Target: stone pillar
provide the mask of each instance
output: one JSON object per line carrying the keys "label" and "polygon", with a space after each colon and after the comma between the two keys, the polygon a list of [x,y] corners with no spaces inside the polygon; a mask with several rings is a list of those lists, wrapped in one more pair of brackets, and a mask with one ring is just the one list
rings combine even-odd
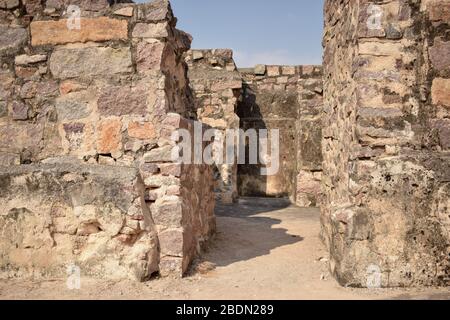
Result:
{"label": "stone pillar", "polygon": [[323,237],[331,255],[331,270],[342,285],[360,287],[379,285],[385,287],[426,285],[448,285],[450,268],[449,253],[449,170],[450,166],[448,138],[448,62],[445,54],[448,31],[448,1],[414,1],[404,0],[383,2],[362,0],[330,1],[325,4],[324,63],[324,119],[325,123],[323,146],[324,164],[323,181],[324,201],[322,209]]}

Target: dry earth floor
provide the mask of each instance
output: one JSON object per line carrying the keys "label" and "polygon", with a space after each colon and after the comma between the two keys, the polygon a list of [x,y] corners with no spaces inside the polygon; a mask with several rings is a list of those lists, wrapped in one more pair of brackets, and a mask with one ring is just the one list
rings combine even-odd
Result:
{"label": "dry earth floor", "polygon": [[239,204],[231,206],[222,206],[217,208],[218,222],[218,234],[200,260],[196,262],[189,276],[181,280],[169,279],[155,279],[146,283],[138,283],[127,281],[117,282],[88,279],[81,279],[81,290],[68,290],[64,279],[57,279],[50,281],[30,281],[16,280],[0,281],[0,299],[201,299],[384,299],[450,299],[450,288],[404,289],[384,289],[374,290],[341,288],[330,276],[327,270],[327,255],[319,239],[319,209],[303,209],[292,206],[283,200],[257,199],[242,199]]}

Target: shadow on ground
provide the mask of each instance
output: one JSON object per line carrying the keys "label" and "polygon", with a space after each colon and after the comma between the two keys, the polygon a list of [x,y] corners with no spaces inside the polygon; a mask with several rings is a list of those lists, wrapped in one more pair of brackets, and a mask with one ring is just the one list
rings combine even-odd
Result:
{"label": "shadow on ground", "polygon": [[215,239],[210,246],[203,258],[219,267],[245,261],[270,254],[271,251],[284,246],[291,245],[304,240],[303,236],[296,234],[289,234],[287,229],[279,226],[283,221],[276,216],[282,213],[284,218],[289,211],[296,211],[300,210],[290,204],[289,200],[283,199],[257,198],[245,198],[233,205],[219,205],[216,207],[217,223],[217,234]]}

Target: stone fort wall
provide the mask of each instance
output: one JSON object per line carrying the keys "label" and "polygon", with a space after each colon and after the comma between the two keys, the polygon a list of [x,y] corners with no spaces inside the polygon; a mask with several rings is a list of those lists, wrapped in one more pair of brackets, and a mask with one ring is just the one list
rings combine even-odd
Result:
{"label": "stone fort wall", "polygon": [[175,143],[170,136],[178,128],[194,131],[193,115],[194,105],[187,78],[187,66],[182,56],[190,47],[191,37],[178,29],[168,1],[155,1],[140,5],[121,3],[110,6],[109,1],[69,1],[81,8],[80,30],[69,28],[71,15],[67,10],[68,1],[0,1],[0,200],[0,267],[2,276],[53,276],[65,274],[67,264],[72,263],[80,267],[82,274],[116,279],[129,278],[144,280],[154,274],[181,276],[206,240],[215,232],[212,167],[204,165],[182,165],[172,162],[171,152]]}
{"label": "stone fort wall", "polygon": [[254,165],[248,164],[240,165],[238,173],[240,195],[252,196],[287,197],[293,202],[303,207],[318,206],[320,197],[320,184],[322,165],[321,142],[321,116],[323,87],[322,82],[322,66],[293,66],[259,65],[254,68],[246,69],[240,69],[244,83],[241,100],[238,104],[237,113],[241,120],[241,128],[245,130],[254,128],[259,129],[280,129],[279,147],[280,151],[280,168],[277,174],[263,177],[260,170],[264,165]]}
{"label": "stone fort wall", "polygon": [[[230,50],[190,50],[191,37],[178,29],[168,1],[157,0],[139,6],[126,1],[69,1],[81,8],[81,30],[70,29],[71,12],[67,12],[68,0],[0,0],[0,210],[0,277],[52,277],[65,275],[68,262],[80,267],[83,275],[115,279],[147,279],[153,274],[181,276],[215,230],[214,200],[233,202],[239,196],[284,196],[301,206],[321,206],[322,237],[330,253],[330,269],[343,286],[366,287],[371,276],[380,276],[382,286],[448,285],[450,269],[450,180],[449,107],[450,77],[449,0],[327,1],[325,7],[324,66],[257,66],[251,69],[237,70]],[[179,128],[195,131],[194,119],[202,121],[202,130],[209,128],[281,128],[281,166],[278,175],[261,177],[258,166],[232,166],[182,165],[172,162],[172,133]],[[382,12],[379,26],[373,29],[373,4]]]}
{"label": "stone fort wall", "polygon": [[[323,180],[324,200],[322,208],[323,237],[331,254],[331,270],[343,286],[365,286],[370,275],[380,277],[382,286],[448,285],[450,280],[449,193],[450,156],[449,133],[449,69],[449,1],[426,1],[330,1],[325,5],[324,66],[324,134],[323,147],[324,165]],[[381,14],[379,27],[369,27],[374,23],[373,4]]]}

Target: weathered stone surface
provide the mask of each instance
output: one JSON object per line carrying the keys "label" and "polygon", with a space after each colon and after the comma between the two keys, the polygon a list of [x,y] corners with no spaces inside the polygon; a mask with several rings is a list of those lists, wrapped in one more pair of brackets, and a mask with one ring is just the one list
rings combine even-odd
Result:
{"label": "weathered stone surface", "polygon": [[0,117],[6,116],[8,112],[7,103],[4,101],[0,101]]}
{"label": "weathered stone surface", "polygon": [[183,257],[183,229],[172,229],[162,232],[159,237],[159,242],[161,247],[161,251],[162,255],[174,257]]}
{"label": "weathered stone surface", "polygon": [[[41,276],[54,278],[65,274],[68,260],[81,267],[83,275],[113,279],[147,279],[155,270],[164,275],[175,274],[180,277],[186,270],[204,241],[208,240],[215,228],[212,167],[196,164],[186,169],[159,155],[161,162],[144,163],[144,153],[170,145],[172,132],[180,127],[193,128],[193,123],[183,117],[194,117],[194,108],[186,74],[187,68],[182,55],[190,46],[192,39],[188,34],[175,29],[176,21],[167,1],[155,1],[137,6],[128,1],[88,0],[6,0],[2,0],[0,10],[0,20],[9,25],[0,25],[0,54],[3,60],[0,75],[0,166],[15,166],[0,173],[0,198],[4,212],[0,212],[0,237],[9,238],[0,244],[0,267],[3,277]],[[69,3],[81,8],[81,30],[67,28],[69,13],[65,12]],[[183,232],[181,237],[165,232],[175,227]],[[149,209],[151,204],[158,204],[155,213],[160,214],[155,220]],[[223,57],[231,55],[227,50],[218,50]],[[75,165],[78,161],[94,164],[90,166]],[[235,69],[234,63],[225,66],[227,70]],[[154,228],[153,219],[162,224]],[[130,169],[139,166],[141,171]],[[162,240],[164,253],[159,245]],[[111,8],[112,2],[119,5]]]}
{"label": "weathered stone surface", "polygon": [[432,91],[432,99],[434,104],[442,104],[446,106],[450,106],[450,79],[437,78],[433,80]]}
{"label": "weathered stone surface", "polygon": [[[2,203],[0,218],[1,237],[0,246],[2,276],[13,276],[18,272],[24,277],[53,277],[66,276],[67,264],[71,262],[81,268],[83,275],[105,279],[121,280],[126,279],[145,280],[158,270],[159,258],[155,232],[149,210],[143,203],[143,187],[140,183],[135,169],[127,168],[113,168],[71,164],[16,166],[0,169],[0,196]],[[125,244],[121,240],[121,234],[127,215],[132,209],[143,217],[143,228]],[[135,203],[136,198],[142,200]]]}
{"label": "weathered stone surface", "polygon": [[146,24],[144,23],[140,23],[136,24],[133,30],[132,35],[133,37],[138,38],[163,38],[168,37],[169,33],[168,32],[168,24],[165,22],[161,23],[156,23],[158,24],[150,23]]}
{"label": "weathered stone surface", "polygon": [[14,54],[20,51],[27,41],[28,35],[26,29],[18,27],[9,27],[5,25],[0,25],[0,56],[11,54]]}
{"label": "weathered stone surface", "polygon": [[19,6],[19,0],[1,0],[0,3],[0,8],[5,9],[11,9],[15,8]]}
{"label": "weathered stone surface", "polygon": [[122,86],[120,87],[111,87],[104,89],[98,100],[98,108],[101,115],[108,116],[138,115],[143,116],[147,115],[151,111],[153,106],[148,107],[146,97],[149,93],[145,87],[134,87]]}
{"label": "weathered stone surface", "polygon": [[166,46],[164,43],[158,41],[154,42],[149,43],[145,42],[141,42],[137,44],[136,60],[137,68],[138,72],[147,72],[151,71],[152,72],[157,71],[161,69],[161,65],[163,53]]}
{"label": "weathered stone surface", "polygon": [[114,12],[115,15],[130,17],[134,16],[133,15],[134,9],[133,7],[126,7],[119,9],[115,11]]}
{"label": "weathered stone surface", "polygon": [[156,138],[156,132],[155,127],[152,123],[146,122],[142,123],[133,121],[128,124],[128,134],[130,137],[139,139],[143,140],[147,140]]}
{"label": "weathered stone surface", "polygon": [[16,165],[20,165],[20,155],[18,154],[8,153],[0,152],[0,167],[7,167]]}
{"label": "weathered stone surface", "polygon": [[280,74],[280,67],[278,66],[267,66],[267,75],[270,77],[275,76],[279,76]]}
{"label": "weathered stone surface", "polygon": [[131,53],[129,47],[115,49],[107,47],[86,47],[88,48],[64,49],[58,49],[54,51],[50,58],[50,70],[55,78],[62,79],[81,77],[108,75],[123,73],[128,73],[132,71]]}
{"label": "weathered stone surface", "polygon": [[435,120],[432,125],[432,127],[438,131],[438,135],[441,148],[444,150],[449,150],[450,148],[450,120],[446,119],[441,119],[443,120]]}
{"label": "weathered stone surface", "polygon": [[162,175],[164,176],[168,176],[181,177],[182,171],[182,165],[180,164],[159,164],[159,169]]}
{"label": "weathered stone surface", "polygon": [[89,104],[89,93],[85,92],[77,92],[75,93],[71,93],[57,99],[56,102],[56,109],[59,120],[75,120],[87,118],[91,114],[92,110]]}
{"label": "weathered stone surface", "polygon": [[98,132],[97,147],[98,153],[103,154],[112,154],[120,151],[122,146],[122,124],[120,120],[116,118],[110,119],[105,119],[100,122],[98,126]]}
{"label": "weathered stone surface", "polygon": [[20,101],[14,101],[11,108],[12,110],[12,118],[15,120],[27,120],[28,118],[29,107],[24,103]]}
{"label": "weathered stone surface", "polygon": [[86,18],[80,18],[80,30],[68,28],[69,21],[65,19],[57,21],[33,21],[30,26],[31,38],[31,43],[33,46],[62,44],[93,41],[97,42],[115,40],[126,40],[128,36],[128,24],[126,20],[121,20],[104,17],[90,19]]}
{"label": "weathered stone surface", "polygon": [[149,22],[156,22],[164,20],[171,18],[172,14],[169,1],[165,0],[156,0],[142,5],[137,8],[138,11],[137,16],[139,20]]}
{"label": "weathered stone surface", "polygon": [[450,3],[449,3],[444,0],[440,1],[439,0],[435,2],[431,2],[428,7],[429,11],[430,20],[435,21],[440,21],[445,23],[449,23],[450,21]]}
{"label": "weathered stone surface", "polygon": [[[55,8],[59,9],[68,7],[70,5],[76,5],[82,9],[88,11],[101,11],[109,8],[112,2],[121,2],[117,0],[47,0],[47,7]],[[123,2],[128,2],[130,1],[124,0],[120,0]]]}
{"label": "weathered stone surface", "polygon": [[297,178],[297,185],[296,204],[301,207],[306,207],[317,206],[318,204],[321,192],[321,172],[316,172],[316,173],[305,171],[301,171]]}
{"label": "weathered stone surface", "polygon": [[144,161],[148,163],[168,162],[172,162],[172,152],[174,148],[175,147],[169,146],[162,147],[155,149],[152,150],[144,155]]}
{"label": "weathered stone surface", "polygon": [[172,197],[165,197],[158,199],[155,203],[151,205],[151,211],[153,215],[155,224],[171,228],[178,228],[182,226],[183,213],[182,208],[182,203],[178,197],[170,196]]}
{"label": "weathered stone surface", "polygon": [[20,55],[15,57],[15,64],[18,65],[25,65],[37,63],[46,61],[47,60],[47,56],[45,55],[31,55],[33,56],[25,55]]}
{"label": "weathered stone surface", "polygon": [[436,38],[435,41],[434,46],[429,49],[430,58],[433,65],[437,70],[443,70],[450,67],[450,41],[444,41],[440,38]]}
{"label": "weathered stone surface", "polygon": [[265,75],[266,73],[266,65],[260,65],[262,64],[255,66],[254,71],[256,75]]}

